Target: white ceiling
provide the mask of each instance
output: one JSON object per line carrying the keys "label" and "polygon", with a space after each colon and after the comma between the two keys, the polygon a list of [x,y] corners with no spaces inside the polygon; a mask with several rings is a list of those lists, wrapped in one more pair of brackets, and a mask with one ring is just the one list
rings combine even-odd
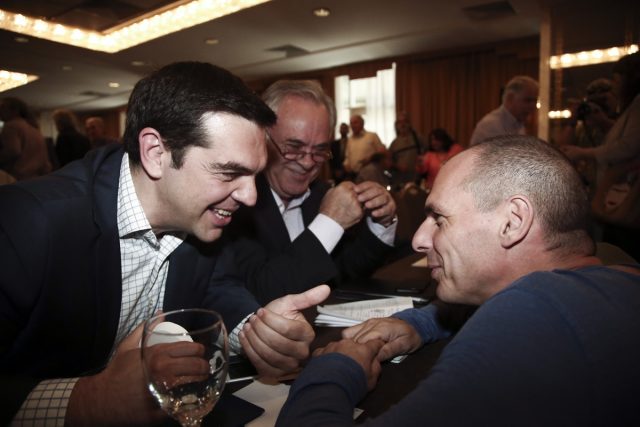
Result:
{"label": "white ceiling", "polygon": [[[14,41],[17,34],[0,30],[0,68],[39,75],[39,80],[25,86],[4,92],[0,96],[15,96],[23,99],[37,111],[65,107],[80,111],[90,111],[117,107],[126,104],[129,92],[139,79],[153,69],[175,61],[188,60],[207,61],[225,67],[248,81],[381,58],[486,43],[535,35],[539,33],[541,15],[538,0],[508,0],[516,14],[486,19],[471,19],[462,8],[496,2],[493,0],[275,0],[265,4],[112,54],[100,53],[33,38],[27,44]],[[308,52],[297,56],[286,57],[285,53],[271,49],[286,45],[293,45]],[[320,5],[332,11],[330,18],[320,19],[313,16],[312,10]],[[206,38],[219,39],[218,45],[204,45]],[[110,88],[107,83],[116,81],[122,85],[116,89]],[[133,60],[147,63],[142,67],[131,66]],[[71,71],[64,71],[63,66],[71,66]]]}

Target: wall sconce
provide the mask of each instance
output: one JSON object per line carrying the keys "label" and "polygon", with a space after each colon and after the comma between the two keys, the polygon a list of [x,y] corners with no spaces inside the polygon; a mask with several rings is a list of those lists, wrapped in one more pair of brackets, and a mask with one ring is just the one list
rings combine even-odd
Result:
{"label": "wall sconce", "polygon": [[637,52],[639,49],[637,44],[632,44],[632,45],[621,47],[613,47],[605,49],[598,49],[590,51],[584,51],[576,53],[568,53],[560,55],[555,55],[550,57],[549,64],[551,69],[570,68],[568,67],[590,65],[616,61],[623,56]]}

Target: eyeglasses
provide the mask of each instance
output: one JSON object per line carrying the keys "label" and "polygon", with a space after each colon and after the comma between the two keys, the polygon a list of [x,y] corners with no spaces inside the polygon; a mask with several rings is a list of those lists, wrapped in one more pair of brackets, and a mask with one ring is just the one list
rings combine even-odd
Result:
{"label": "eyeglasses", "polygon": [[303,149],[304,145],[299,143],[287,141],[283,145],[277,144],[268,132],[266,138],[272,142],[282,157],[287,160],[302,160],[306,155],[310,155],[314,162],[319,163],[326,161],[332,158],[332,154],[329,145],[321,149],[314,149],[307,151]]}

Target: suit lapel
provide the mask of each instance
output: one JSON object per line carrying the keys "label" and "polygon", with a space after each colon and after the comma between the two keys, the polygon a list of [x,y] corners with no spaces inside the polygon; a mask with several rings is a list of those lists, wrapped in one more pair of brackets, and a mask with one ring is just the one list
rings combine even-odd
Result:
{"label": "suit lapel", "polygon": [[107,150],[99,150],[99,155],[93,157],[92,163],[87,165],[87,172],[91,174],[89,178],[93,198],[95,233],[94,237],[95,247],[94,270],[96,321],[96,346],[95,351],[99,354],[109,354],[115,339],[121,307],[122,289],[119,238],[117,224],[117,199],[120,167],[124,150],[120,147],[114,146],[118,148]]}

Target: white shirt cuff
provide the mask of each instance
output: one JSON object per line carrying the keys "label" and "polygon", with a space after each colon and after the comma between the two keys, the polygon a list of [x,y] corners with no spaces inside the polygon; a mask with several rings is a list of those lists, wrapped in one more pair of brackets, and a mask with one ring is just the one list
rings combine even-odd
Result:
{"label": "white shirt cuff", "polygon": [[329,217],[323,214],[318,214],[311,223],[308,228],[318,239],[328,253],[331,253],[342,237],[344,233],[344,229],[335,221]]}
{"label": "white shirt cuff", "polygon": [[395,221],[387,227],[375,222],[369,217],[366,217],[367,224],[371,232],[381,241],[389,246],[394,246],[394,243],[397,225],[397,221]]}
{"label": "white shirt cuff", "polygon": [[239,322],[229,334],[229,340],[230,352],[233,354],[244,354],[239,338],[239,333],[242,329],[251,316],[256,313],[249,313],[244,319]]}

